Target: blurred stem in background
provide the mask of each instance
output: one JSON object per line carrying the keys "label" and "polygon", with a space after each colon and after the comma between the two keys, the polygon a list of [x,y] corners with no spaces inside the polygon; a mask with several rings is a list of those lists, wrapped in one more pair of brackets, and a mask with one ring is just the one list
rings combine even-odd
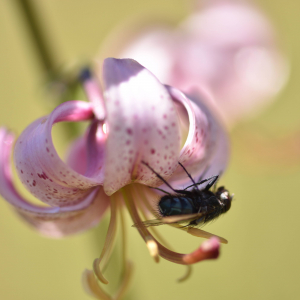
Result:
{"label": "blurred stem in background", "polygon": [[53,54],[47,46],[46,36],[44,32],[42,32],[42,27],[38,18],[37,13],[31,0],[16,0],[16,2],[19,6],[26,22],[34,44],[35,45],[37,54],[39,57],[40,62],[43,68],[46,73],[52,73],[56,68],[55,59]]}
{"label": "blurred stem in background", "polygon": [[[66,101],[76,99],[81,91],[81,86],[78,77],[78,71],[75,67],[70,70],[66,70],[62,67],[58,67],[57,56],[57,47],[53,39],[51,42],[51,46],[50,48],[49,38],[43,27],[38,10],[35,6],[35,2],[31,0],[15,0],[16,4],[18,5],[21,12],[33,44],[36,50],[36,56],[39,61],[43,74],[46,78],[46,89],[48,94],[53,102],[54,107]],[[69,138],[75,137],[79,132],[79,127],[71,123],[65,123],[66,133]],[[44,16],[42,20],[45,20]]]}

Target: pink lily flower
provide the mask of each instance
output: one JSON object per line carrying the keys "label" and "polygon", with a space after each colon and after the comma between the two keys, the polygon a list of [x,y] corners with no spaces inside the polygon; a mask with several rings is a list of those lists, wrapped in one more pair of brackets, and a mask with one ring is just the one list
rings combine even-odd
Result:
{"label": "pink lily flower", "polygon": [[[18,175],[24,186],[38,199],[46,205],[37,205],[22,197],[14,185],[11,171],[10,158],[13,145],[14,135],[4,128],[0,129],[0,193],[14,208],[21,217],[43,234],[52,237],[59,237],[85,230],[97,224],[110,205],[111,219],[103,251],[94,262],[93,271],[86,270],[83,276],[85,286],[88,292],[98,299],[112,299],[99,285],[94,274],[103,283],[109,283],[101,272],[107,264],[113,247],[117,224],[117,214],[124,210],[124,201],[135,225],[141,223],[140,212],[148,219],[153,212],[153,204],[162,196],[148,186],[169,190],[161,180],[144,164],[147,163],[175,188],[181,188],[190,185],[190,180],[178,163],[182,163],[193,177],[198,179],[205,169],[207,177],[221,173],[226,169],[229,153],[229,145],[227,135],[222,125],[204,104],[203,100],[208,95],[202,94],[189,98],[175,88],[162,85],[153,74],[135,61],[129,59],[119,60],[110,58],[105,60],[103,70],[104,93],[93,77],[88,74],[84,77],[84,86],[90,102],[70,101],[59,105],[52,113],[33,122],[24,130],[15,143],[14,151],[14,161]],[[159,256],[172,262],[185,265],[189,265],[207,259],[217,258],[219,253],[219,241],[226,242],[226,240],[196,228],[184,229],[189,234],[210,239],[190,254],[182,254],[169,250],[156,239],[157,233],[153,230],[153,234],[144,226],[139,226],[138,230],[156,262]],[[90,125],[85,135],[74,142],[65,163],[58,155],[52,142],[51,129],[55,123],[68,121],[77,122],[89,119]],[[125,257],[124,262],[124,280],[113,299],[121,299],[127,287],[132,269],[132,263]],[[121,213],[121,222],[124,230],[124,219]]]}
{"label": "pink lily flower", "polygon": [[[199,1],[199,8],[194,12],[177,28],[152,24],[144,29],[132,30],[137,33],[124,42],[124,31],[116,35],[116,40],[121,38],[122,45],[112,41],[114,37],[110,37],[110,46],[106,46],[109,50],[118,49],[116,57],[132,57],[157,75],[161,82],[175,86],[184,92],[189,94],[192,90],[206,88],[213,96],[213,105],[224,117],[225,122],[231,126],[239,120],[251,115],[266,106],[283,87],[288,79],[288,64],[285,58],[278,49],[274,31],[270,23],[257,7],[244,1],[230,0],[215,0],[211,1]],[[135,28],[142,27],[135,24]]]}

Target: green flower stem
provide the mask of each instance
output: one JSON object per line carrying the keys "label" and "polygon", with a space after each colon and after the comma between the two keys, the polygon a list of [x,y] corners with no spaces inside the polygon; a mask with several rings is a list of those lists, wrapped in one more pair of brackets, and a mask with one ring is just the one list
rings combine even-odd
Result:
{"label": "green flower stem", "polygon": [[32,38],[33,43],[34,43],[42,65],[47,74],[48,73],[53,72],[55,68],[55,61],[54,57],[49,48],[46,41],[47,37],[43,31],[42,32],[42,27],[40,23],[40,18],[38,18],[37,13],[32,0],[16,0],[16,3],[19,5],[20,9],[24,16],[24,18]]}

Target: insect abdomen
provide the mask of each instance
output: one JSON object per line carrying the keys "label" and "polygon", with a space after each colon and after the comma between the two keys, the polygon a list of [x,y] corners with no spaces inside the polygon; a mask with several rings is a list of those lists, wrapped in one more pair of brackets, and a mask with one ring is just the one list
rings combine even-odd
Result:
{"label": "insect abdomen", "polygon": [[161,213],[163,216],[182,215],[187,214],[191,214],[195,213],[195,209],[194,207],[191,199],[184,197],[173,197],[165,196],[160,200],[159,205],[159,209]]}

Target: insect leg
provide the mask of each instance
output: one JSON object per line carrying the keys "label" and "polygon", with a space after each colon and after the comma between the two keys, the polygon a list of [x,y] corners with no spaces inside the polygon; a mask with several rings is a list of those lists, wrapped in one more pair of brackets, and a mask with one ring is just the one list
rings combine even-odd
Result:
{"label": "insect leg", "polygon": [[156,172],[153,168],[149,166],[146,162],[142,161],[142,163],[148,167],[157,177],[161,180],[171,189],[175,192],[179,192],[173,188],[163,177]]}
{"label": "insect leg", "polygon": [[152,187],[148,187],[150,188],[158,190],[166,194],[171,195],[170,193],[163,190],[159,188]]}
{"label": "insect leg", "polygon": [[184,166],[179,162],[178,163],[184,170],[193,183],[193,185],[197,187],[197,189],[198,189],[197,185],[193,178],[192,177],[188,172]]}
{"label": "insect leg", "polygon": [[205,190],[209,190],[216,182],[218,179],[219,175],[215,176],[214,176],[211,178],[209,178],[213,180],[212,181],[208,183],[206,187],[205,186]]}
{"label": "insect leg", "polygon": [[189,186],[184,189],[185,190],[191,187],[196,185],[200,185],[216,177],[219,177],[217,176],[212,176],[212,177],[205,179],[199,182]]}

